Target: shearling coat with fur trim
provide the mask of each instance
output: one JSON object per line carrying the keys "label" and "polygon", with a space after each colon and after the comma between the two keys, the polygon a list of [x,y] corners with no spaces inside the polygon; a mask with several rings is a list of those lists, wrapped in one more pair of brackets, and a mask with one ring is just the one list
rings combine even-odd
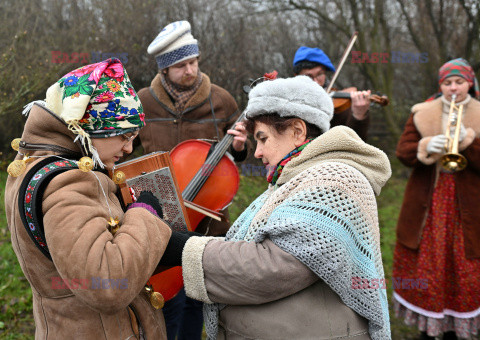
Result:
{"label": "shearling coat with fur trim", "polygon": [[[13,247],[23,271],[32,288],[33,296],[33,310],[36,328],[35,339],[126,339],[132,336],[134,327],[140,323],[147,339],[166,339],[166,331],[162,311],[153,309],[143,289],[145,284],[156,268],[171,234],[170,228],[160,219],[143,208],[133,208],[124,213],[116,195],[117,187],[104,172],[95,171],[98,181],[93,172],[85,173],[74,168],[54,177],[45,190],[42,203],[44,232],[53,262],[42,254],[31,239],[21,221],[18,204],[19,188],[26,173],[37,161],[29,164],[25,173],[17,178],[8,177],[5,192],[5,207]],[[39,106],[33,105],[21,140],[29,143],[54,144],[78,153],[80,149],[73,142],[75,137],[60,120]],[[119,217],[121,226],[114,237],[107,229],[109,216]],[[52,151],[34,151],[33,156],[52,155]],[[106,280],[107,284],[100,287],[97,280]],[[114,289],[115,281],[124,283]],[[132,317],[130,310],[134,310],[138,318]],[[70,288],[63,283],[71,284]]]}
{"label": "shearling coat with fur trim", "polygon": [[[428,143],[434,135],[443,134],[442,127],[442,102],[440,98],[433,101],[422,103],[413,106],[411,115],[407,122],[403,133],[397,146],[396,155],[402,163],[413,169],[407,185],[397,227],[397,240],[406,247],[413,249],[418,249],[430,205],[434,187],[438,176],[439,169],[437,165],[441,155],[437,154],[429,155],[426,150]],[[468,134],[459,146],[459,152],[466,157],[468,164],[465,170],[455,173],[455,190],[458,202],[464,235],[466,258],[480,258],[480,227],[478,223],[480,219],[480,211],[477,206],[480,192],[480,102],[472,98],[465,106],[463,122]]]}
{"label": "shearling coat with fur trim", "polygon": [[[138,94],[144,109],[146,125],[140,132],[141,142],[146,154],[157,151],[169,151],[181,142],[190,139],[206,139],[215,140],[224,136],[227,130],[233,125],[240,113],[237,109],[237,105],[234,99],[227,91],[211,82],[207,75],[202,74],[202,82],[199,88],[187,103],[183,112],[177,113],[172,100],[162,85],[160,74],[153,79],[150,87],[141,89]],[[215,120],[218,127],[218,137],[215,125]]]}

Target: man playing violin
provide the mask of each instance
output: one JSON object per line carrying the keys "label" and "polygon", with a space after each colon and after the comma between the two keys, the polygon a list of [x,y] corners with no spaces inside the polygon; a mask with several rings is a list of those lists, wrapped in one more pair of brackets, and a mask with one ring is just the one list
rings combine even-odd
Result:
{"label": "man playing violin", "polygon": [[[294,75],[307,75],[322,87],[326,87],[327,72],[335,72],[335,68],[327,55],[321,49],[302,46],[296,51],[293,62],[294,70]],[[365,141],[367,137],[368,128],[370,120],[368,109],[370,104],[369,95],[370,97],[370,90],[366,91],[354,91],[350,93],[351,101],[351,107],[341,112],[336,112],[330,122],[332,127],[339,125],[344,125],[351,128]]]}
{"label": "man playing violin", "polygon": [[[227,133],[235,135],[230,151],[235,161],[243,161],[247,156],[247,148],[245,144],[247,136],[243,123],[237,123],[234,130],[228,130],[241,114],[233,97],[224,89],[210,82],[209,77],[200,71],[198,62],[200,53],[196,39],[192,36],[190,23],[186,21],[177,21],[166,26],[148,47],[148,54],[155,56],[159,71],[149,87],[139,90],[138,95],[144,109],[146,126],[139,136],[145,153],[160,151],[169,151],[181,142],[190,139],[203,139],[217,143]],[[182,290],[177,296],[167,302],[163,310],[165,315],[168,339],[176,339],[178,329],[178,339],[200,339],[203,325],[202,310],[202,303],[189,299],[185,302],[185,295]],[[204,218],[196,228],[197,232],[215,236],[225,234],[229,228],[229,223],[215,221],[210,218]],[[226,209],[221,212],[228,217]]]}

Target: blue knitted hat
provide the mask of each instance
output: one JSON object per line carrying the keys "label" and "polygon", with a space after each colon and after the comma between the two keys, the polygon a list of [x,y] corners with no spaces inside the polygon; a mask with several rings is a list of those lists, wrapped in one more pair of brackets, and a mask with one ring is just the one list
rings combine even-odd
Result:
{"label": "blue knitted hat", "polygon": [[313,48],[302,46],[296,51],[293,62],[294,66],[298,64],[299,62],[304,61],[308,61],[317,63],[323,66],[330,71],[335,72],[335,68],[329,58],[321,49],[317,48]]}
{"label": "blue knitted hat", "polygon": [[187,21],[177,21],[170,24],[163,28],[162,30],[149,46],[147,50],[148,53],[155,56],[159,69],[164,69],[185,60],[199,56],[199,50],[197,40],[191,35],[191,24]]}

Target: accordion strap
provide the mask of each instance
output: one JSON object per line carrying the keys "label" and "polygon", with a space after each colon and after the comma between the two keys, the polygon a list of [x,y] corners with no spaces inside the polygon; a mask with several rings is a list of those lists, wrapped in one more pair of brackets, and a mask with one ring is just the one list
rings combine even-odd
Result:
{"label": "accordion strap", "polygon": [[18,199],[19,211],[22,222],[28,234],[36,246],[48,259],[52,260],[49,252],[44,233],[42,205],[44,191],[52,179],[57,175],[71,169],[78,169],[76,161],[68,160],[54,156],[43,159],[33,166],[26,175],[23,180],[20,187]]}

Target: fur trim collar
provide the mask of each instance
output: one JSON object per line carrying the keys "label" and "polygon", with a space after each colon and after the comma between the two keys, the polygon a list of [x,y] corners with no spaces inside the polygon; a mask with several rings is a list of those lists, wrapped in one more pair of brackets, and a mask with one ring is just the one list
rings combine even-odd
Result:
{"label": "fur trim collar", "polygon": [[[431,165],[439,161],[442,156],[440,153],[430,154],[427,151],[427,147],[433,136],[445,133],[442,124],[442,113],[443,103],[441,97],[435,100],[418,104],[412,106],[413,122],[415,127],[422,137],[419,142],[417,153],[417,157],[419,161],[426,165]],[[462,121],[466,128],[467,134],[464,140],[459,144],[458,148],[460,152],[464,150],[473,142],[474,138],[480,136],[480,102],[472,98],[466,105]]]}
{"label": "fur trim collar", "polygon": [[[416,128],[422,137],[433,136],[444,133],[442,126],[442,107],[443,103],[440,97],[432,101],[417,104],[412,107],[412,112],[414,115],[413,120]],[[467,127],[472,128],[475,132],[477,136],[480,134],[480,102],[473,98],[465,105],[465,109],[463,117],[463,124]]]}

